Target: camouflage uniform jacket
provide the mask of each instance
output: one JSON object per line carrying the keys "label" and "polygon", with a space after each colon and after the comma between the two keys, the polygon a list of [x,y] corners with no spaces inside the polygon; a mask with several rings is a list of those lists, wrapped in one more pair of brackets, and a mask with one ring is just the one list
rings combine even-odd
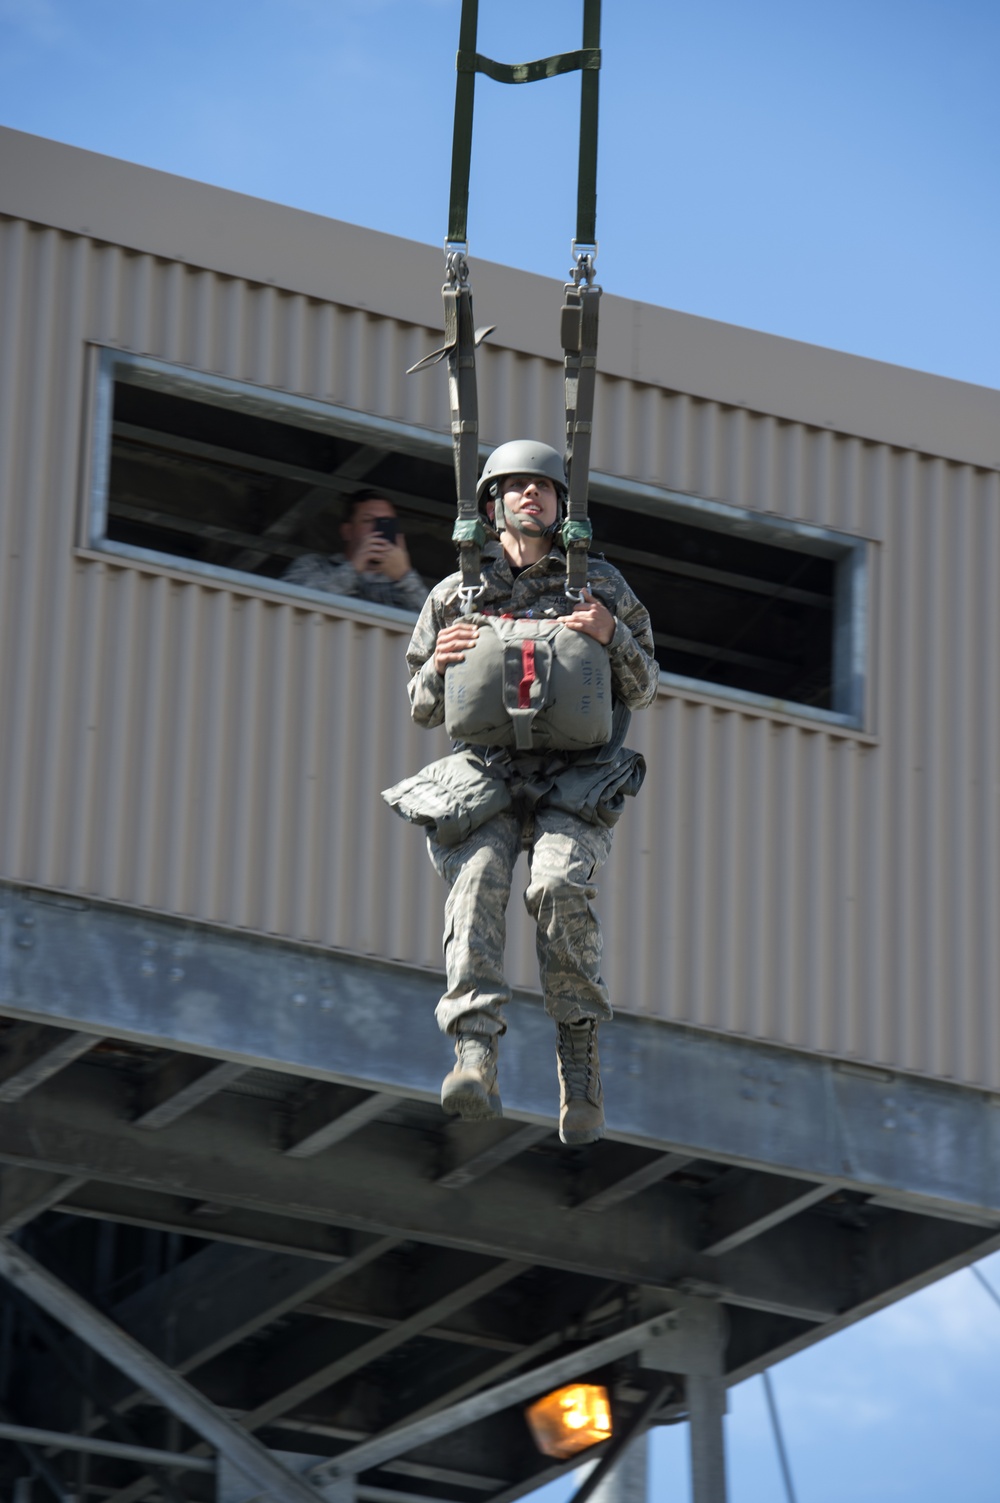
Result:
{"label": "camouflage uniform jacket", "polygon": [[[647,706],[655,696],[658,679],[649,615],[617,569],[598,555],[590,558],[588,587],[616,618],[615,633],[608,647],[614,700],[614,723],[611,743],[595,750],[547,754],[547,762],[559,761],[565,766],[614,762],[620,754],[632,710]],[[476,604],[477,610],[566,615],[571,606],[565,595],[565,554],[554,546],[547,555],[515,576],[498,542],[489,542],[484,549],[482,575],[485,591]],[[457,571],[435,587],[423,606],[407,650],[411,712],[415,722],[428,728],[443,724],[445,711],[444,680],[434,667],[433,656],[439,630],[461,617],[460,575]],[[510,762],[539,761],[533,753],[510,753]]]}
{"label": "camouflage uniform jacket", "polygon": [[303,555],[290,564],[283,574],[285,581],[307,588],[350,597],[358,597],[374,603],[419,613],[428,593],[420,575],[412,568],[396,582],[381,572],[358,572],[344,554],[330,555],[313,553]]}

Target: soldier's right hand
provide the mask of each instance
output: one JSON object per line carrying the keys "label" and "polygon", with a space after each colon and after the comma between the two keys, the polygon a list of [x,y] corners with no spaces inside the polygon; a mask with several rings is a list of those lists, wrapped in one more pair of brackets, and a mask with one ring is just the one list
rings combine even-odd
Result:
{"label": "soldier's right hand", "polygon": [[436,671],[443,676],[448,666],[464,661],[465,653],[474,643],[478,635],[478,629],[473,623],[460,620],[442,629],[437,636],[433,661]]}

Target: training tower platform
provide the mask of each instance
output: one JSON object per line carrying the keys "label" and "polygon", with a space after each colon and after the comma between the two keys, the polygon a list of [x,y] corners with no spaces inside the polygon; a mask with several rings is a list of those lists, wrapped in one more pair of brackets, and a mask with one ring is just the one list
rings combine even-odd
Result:
{"label": "training tower platform", "polygon": [[[293,587],[280,577],[291,557],[336,545],[338,506],[370,485],[396,503],[416,566],[430,583],[451,567],[452,472],[445,383],[402,375],[437,337],[437,251],[15,133],[0,131],[0,924],[0,1492],[20,1499],[162,1500],[509,1503],[573,1465],[540,1454],[522,1417],[526,1403],[574,1379],[603,1383],[611,1395],[615,1437],[593,1453],[605,1468],[649,1425],[690,1420],[695,1503],[722,1500],[724,1388],[1000,1246],[1000,932],[1000,713],[985,640],[1000,637],[1000,395],[606,296],[593,456],[592,513],[599,545],[650,605],[663,675],[658,701],[632,723],[650,777],[618,832],[601,899],[616,1020],[602,1035],[609,1140],[572,1152],[558,1144],[553,1037],[534,990],[530,925],[512,906],[508,969],[518,988],[503,1046],[503,1123],[450,1124],[436,1104],[450,1049],[433,1027],[442,903],[416,832],[391,816],[377,792],[446,749],[407,720],[404,613]],[[524,273],[479,267],[476,309],[500,328],[479,355],[482,447],[522,432],[559,441],[558,289]]]}

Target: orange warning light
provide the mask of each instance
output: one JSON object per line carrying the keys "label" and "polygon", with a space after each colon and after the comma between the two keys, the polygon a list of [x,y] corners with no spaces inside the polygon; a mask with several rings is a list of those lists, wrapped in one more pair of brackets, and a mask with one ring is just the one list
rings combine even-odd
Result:
{"label": "orange warning light", "polygon": [[550,1393],[527,1408],[526,1417],[536,1445],[543,1454],[559,1459],[566,1459],[611,1437],[613,1429],[608,1392],[602,1385],[573,1384]]}

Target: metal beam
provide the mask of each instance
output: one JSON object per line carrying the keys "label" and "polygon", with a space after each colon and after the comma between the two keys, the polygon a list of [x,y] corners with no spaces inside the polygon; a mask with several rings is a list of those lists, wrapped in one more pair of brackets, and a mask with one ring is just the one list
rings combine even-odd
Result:
{"label": "metal beam", "polygon": [[685,1307],[667,1317],[667,1333],[649,1344],[639,1360],[644,1367],[684,1374],[689,1421],[692,1485],[692,1503],[726,1503],[726,1487],[723,1420],[726,1408],[725,1351],[728,1335],[726,1314],[717,1303],[703,1299],[692,1301]]}
{"label": "metal beam", "polygon": [[[127,1421],[114,1411],[106,1396],[104,1371],[98,1379],[93,1370],[93,1364],[79,1359],[72,1342],[45,1316],[35,1303],[16,1289],[13,1298],[19,1301],[25,1320],[55,1359],[55,1364],[59,1371],[50,1371],[49,1380],[53,1391],[61,1394],[66,1391],[66,1377],[75,1393],[86,1400],[95,1428],[106,1422],[119,1443],[134,1447],[141,1441]],[[151,1469],[165,1503],[184,1503],[172,1477],[151,1462]]]}
{"label": "metal beam", "polygon": [[[221,1244],[209,1246],[114,1308],[115,1321],[179,1373],[188,1373],[325,1290],[352,1277],[396,1247],[396,1239],[355,1237],[356,1249],[337,1264]],[[163,1311],[173,1311],[169,1332],[164,1330]]]}
{"label": "metal beam", "polygon": [[[902,1268],[897,1263],[895,1281],[884,1273],[877,1283],[871,1277],[873,1248],[866,1237],[856,1243],[854,1277],[845,1291],[842,1305],[820,1329],[799,1327],[783,1341],[761,1341],[750,1355],[743,1353],[740,1360],[726,1373],[729,1384],[739,1383],[815,1344],[818,1334],[825,1338],[849,1327],[860,1320],[1000,1249],[1000,1232],[985,1237],[981,1230],[953,1223],[946,1242],[935,1237],[928,1246],[920,1235],[914,1236],[913,1218],[906,1218],[910,1224],[879,1230],[880,1234],[903,1245],[911,1243],[911,1255]],[[928,1226],[946,1224],[929,1220]]]}
{"label": "metal beam", "polygon": [[663,1286],[692,1278],[721,1283],[729,1298],[821,1321],[840,1305],[830,1286],[839,1287],[849,1239],[842,1228],[793,1228],[781,1261],[753,1254],[756,1242],[716,1260],[701,1257],[694,1246],[701,1206],[688,1192],[666,1185],[654,1205],[639,1198],[624,1203],[614,1218],[570,1212],[560,1207],[561,1167],[557,1161],[525,1155],[465,1191],[461,1217],[455,1216],[452,1196],[427,1181],[428,1146],[423,1134],[377,1123],[345,1143],[318,1177],[309,1161],[289,1160],[274,1152],[257,1102],[233,1095],[207,1104],[199,1121],[183,1118],[159,1134],[124,1133],[100,1081],[87,1074],[48,1092],[44,1103],[0,1110],[0,1159],[69,1172],[198,1201],[248,1207],[268,1216],[302,1219],[305,1253],[317,1223],[327,1222],[364,1232],[389,1234],[616,1280]]}
{"label": "metal beam", "polygon": [[[365,1094],[357,1100],[357,1093],[345,1093],[344,1088],[324,1086],[297,1112],[284,1137],[286,1156],[294,1158],[311,1157],[344,1140],[370,1122],[380,1118],[398,1098],[382,1093]],[[346,1106],[344,1100],[345,1094],[351,1094],[355,1098]]]}
{"label": "metal beam", "polygon": [[113,439],[123,439],[130,445],[152,446],[160,450],[198,460],[203,460],[214,466],[221,465],[233,470],[272,475],[278,478],[301,482],[330,491],[338,491],[338,484],[333,475],[262,456],[252,455],[227,446],[209,443],[119,420],[114,422],[112,431]]}
{"label": "metal beam", "polygon": [[[0,1005],[7,1015],[300,1075],[435,1100],[447,1046],[429,1022],[441,982],[431,973],[145,915],[92,903],[85,913],[30,903],[21,889],[0,885]],[[864,1190],[918,1196],[942,1211],[1000,1216],[1000,1116],[987,1093],[942,1082],[880,1072],[674,1024],[622,1015],[602,1038],[611,1138]],[[505,1049],[505,1107],[512,1118],[552,1124],[554,1113],[547,1026],[536,999],[519,996],[511,1002]],[[33,919],[33,950],[18,948],[21,917]],[[335,1006],[338,1023],[333,1056],[329,1020]],[[136,985],[136,965],[149,961],[150,972]],[[914,1132],[893,1131],[897,1119],[917,1125]],[[371,1046],[375,1034],[392,1045]]]}
{"label": "metal beam", "polygon": [[[249,1485],[244,1477],[232,1469],[223,1460],[219,1467],[215,1503],[269,1503],[255,1486]],[[275,1451],[274,1455],[295,1475],[302,1475],[309,1464],[315,1462],[315,1458],[298,1453]],[[356,1493],[352,1479],[344,1479],[341,1492],[329,1499],[327,1503],[355,1503]]]}
{"label": "metal beam", "polygon": [[85,1183],[85,1178],[7,1166],[0,1173],[0,1235],[8,1235],[58,1203]]}
{"label": "metal beam", "polygon": [[686,577],[727,589],[762,595],[769,599],[793,602],[831,612],[833,608],[832,596],[733,571],[697,564],[682,560],[631,548],[602,539],[601,550],[607,558],[638,565],[644,569]]}
{"label": "metal beam", "polygon": [[418,1421],[405,1424],[353,1447],[310,1473],[310,1480],[322,1489],[325,1482],[346,1475],[356,1475],[505,1409],[639,1350],[649,1341],[668,1335],[667,1316],[660,1314],[552,1361]]}
{"label": "metal beam", "polygon": [[167,1467],[214,1475],[217,1466],[213,1461],[179,1453],[99,1439],[67,1432],[49,1430],[9,1423],[0,1422],[0,1439],[22,1441],[37,1447],[44,1446]]}
{"label": "metal beam", "polygon": [[[15,1440],[14,1443],[25,1459],[33,1474],[44,1482],[58,1503],[69,1503],[68,1494],[62,1480],[45,1454],[37,1448],[24,1440]],[[19,1479],[15,1484],[14,1503],[20,1503],[24,1499],[31,1503],[32,1491],[30,1479]],[[12,1418],[4,1406],[0,1403],[0,1421],[12,1422]]]}
{"label": "metal beam", "polygon": [[1000,1242],[1000,1236],[983,1237],[983,1229],[901,1211],[889,1213],[871,1228],[858,1261],[853,1301],[861,1313],[880,1304],[887,1290],[895,1290],[897,1298],[912,1292],[927,1282],[926,1272],[929,1267],[939,1269],[942,1276],[984,1255]]}
{"label": "metal beam", "polygon": [[199,1237],[223,1244],[254,1248],[340,1264],[351,1233],[330,1223],[314,1222],[294,1216],[227,1204],[221,1217],[205,1218],[197,1215],[197,1205],[191,1197],[153,1192],[137,1185],[88,1182],[61,1203],[61,1209],[73,1215]]}
{"label": "metal beam", "polygon": [[838,1187],[827,1182],[819,1184],[773,1175],[756,1174],[735,1189],[721,1196],[712,1204],[707,1244],[700,1249],[706,1255],[719,1256],[736,1248],[829,1197]]}
{"label": "metal beam", "polygon": [[452,1128],[447,1156],[449,1165],[434,1182],[442,1189],[463,1189],[552,1135],[552,1128],[546,1126],[461,1123],[457,1131]]}
{"label": "metal beam", "polygon": [[725,1384],[721,1376],[693,1375],[687,1378],[687,1399],[689,1419],[692,1490],[692,1503],[726,1503],[727,1495],[724,1431],[726,1404]]}
{"label": "metal beam", "polygon": [[587,1185],[582,1189],[581,1198],[574,1201],[574,1208],[594,1213],[600,1213],[614,1207],[684,1168],[693,1161],[690,1156],[674,1153],[667,1153],[659,1156],[649,1163],[626,1173],[620,1174],[596,1191]]}
{"label": "metal beam", "polygon": [[[459,1323],[440,1324],[430,1328],[424,1334],[430,1339],[462,1347],[472,1348],[479,1352],[507,1354],[522,1351],[523,1344],[499,1333],[499,1317],[488,1323],[473,1319],[464,1319]],[[395,1326],[402,1317],[376,1312],[364,1297],[352,1299],[350,1303],[337,1297],[336,1290],[332,1298],[318,1298],[304,1303],[299,1310],[300,1314],[336,1322],[387,1330]]]}
{"label": "metal beam", "polygon": [[[443,1305],[454,1302],[461,1309],[494,1287],[499,1287],[523,1270],[519,1264],[515,1270],[509,1266],[492,1269],[417,1315],[412,1320],[397,1323],[389,1334],[390,1350],[422,1331],[426,1319],[442,1318]],[[559,1330],[542,1341],[525,1348],[449,1393],[440,1395],[435,1403],[423,1407],[404,1421],[408,1423],[452,1404],[564,1343],[570,1333]],[[273,1396],[269,1403],[255,1411],[241,1414],[238,1422],[249,1430],[258,1429],[277,1420],[280,1425],[295,1424],[284,1416],[292,1403],[303,1403],[304,1394],[287,1388],[281,1396]],[[344,1354],[352,1370],[385,1354],[377,1343],[367,1343]],[[131,1503],[145,1495],[152,1483],[141,1479],[115,1497],[112,1503]],[[300,1363],[308,1367],[311,1358],[307,1347],[297,1335],[289,1344],[291,1351],[300,1353]],[[271,1353],[266,1358],[268,1374],[276,1371],[281,1353],[276,1360]],[[347,1375],[347,1371],[331,1376],[328,1368],[323,1385]],[[390,1463],[389,1470],[405,1470],[405,1464],[394,1465]],[[430,1475],[430,1469],[422,1468],[413,1475]],[[425,1327],[424,1335],[433,1327]]]}
{"label": "metal beam", "polygon": [[[108,521],[121,520],[146,524],[172,533],[195,537],[207,542],[244,548],[257,541],[258,535],[149,504],[148,498],[142,493],[122,489],[117,491]],[[275,543],[272,550],[273,554],[291,559],[299,556],[307,550],[296,545]],[[171,551],[164,547],[162,551],[165,556]]]}
{"label": "metal beam", "polygon": [[140,1089],[138,1108],[131,1122],[134,1127],[146,1130],[160,1130],[194,1109],[247,1073],[249,1068],[245,1065],[199,1058],[188,1054],[179,1054],[168,1058],[153,1075],[146,1078]]}
{"label": "metal beam", "polygon": [[649,1503],[649,1435],[648,1430],[634,1441],[591,1496],[593,1503]]}
{"label": "metal beam", "polygon": [[428,1416],[433,1415],[494,1384],[553,1350],[572,1338],[575,1333],[572,1329],[554,1331],[539,1340],[483,1370],[474,1376],[441,1393],[388,1428],[385,1434],[405,1424],[412,1424]]}
{"label": "metal beam", "polygon": [[[595,1494],[599,1494],[600,1503],[645,1503],[646,1491],[644,1486],[628,1497],[625,1490],[614,1487],[614,1478],[623,1474],[618,1470],[625,1466],[634,1449],[646,1433],[653,1418],[675,1386],[672,1380],[656,1387],[633,1416],[628,1426],[616,1431],[611,1441],[604,1449],[593,1470],[573,1495],[569,1503],[587,1503]],[[643,1485],[647,1477],[644,1460],[641,1474]]]}
{"label": "metal beam", "polygon": [[282,1379],[282,1363],[268,1361],[268,1375],[285,1384],[266,1401],[241,1418],[247,1428],[258,1429],[302,1403],[392,1351],[461,1309],[508,1283],[526,1270],[526,1264],[508,1260],[494,1266],[375,1338],[357,1345],[345,1354],[324,1361],[322,1354],[330,1344],[328,1335],[320,1328],[317,1343],[297,1336],[293,1342],[294,1365],[303,1375],[290,1383],[288,1371]]}
{"label": "metal beam", "polygon": [[[443,1500],[426,1493],[417,1494],[397,1489],[355,1483],[353,1478],[344,1478],[338,1483],[347,1499],[357,1498],[362,1503],[447,1503]],[[307,1453],[279,1450],[274,1453],[282,1462],[299,1475],[304,1474],[323,1461],[324,1457]],[[245,1485],[235,1476],[230,1477],[227,1470],[225,1481],[221,1482],[217,1503],[254,1503],[249,1497]],[[338,1503],[338,1495],[332,1485],[324,1492],[328,1503]],[[452,1485],[462,1486],[462,1480],[453,1476],[439,1479]]]}
{"label": "metal beam", "polygon": [[[367,1241],[337,1266],[217,1244],[189,1259],[115,1308],[114,1320],[179,1373],[188,1373],[298,1305],[303,1298],[351,1277],[396,1246],[394,1239],[383,1238]],[[122,1413],[144,1395],[122,1374],[117,1387],[109,1386],[107,1397]],[[176,1312],[170,1321],[164,1321],[164,1310]]]}
{"label": "metal beam", "polygon": [[267,1449],[207,1401],[182,1378],[172,1372],[142,1346],[7,1239],[0,1239],[0,1275],[128,1376],[194,1430],[264,1491],[270,1492],[278,1503],[316,1503],[314,1491],[274,1461]]}
{"label": "metal beam", "polygon": [[661,1283],[686,1266],[693,1249],[698,1208],[691,1198],[677,1191],[652,1211],[637,1200],[623,1206],[613,1226],[608,1217],[579,1217],[559,1204],[560,1165],[523,1156],[465,1192],[461,1216],[456,1216],[453,1196],[433,1185],[426,1176],[434,1154],[423,1133],[377,1123],[346,1141],[318,1175],[312,1161],[286,1158],[273,1149],[268,1118],[258,1101],[234,1095],[207,1102],[197,1118],[183,1117],[159,1133],[139,1133],[122,1126],[104,1082],[87,1072],[16,1108],[0,1108],[0,1160],[79,1174],[148,1191],[255,1210],[267,1214],[428,1241],[468,1251],[563,1267],[611,1279],[633,1277],[639,1282]]}
{"label": "metal beam", "polygon": [[28,1024],[14,1029],[4,1037],[0,1059],[0,1103],[15,1103],[92,1048],[97,1041],[93,1034],[39,1025]]}

